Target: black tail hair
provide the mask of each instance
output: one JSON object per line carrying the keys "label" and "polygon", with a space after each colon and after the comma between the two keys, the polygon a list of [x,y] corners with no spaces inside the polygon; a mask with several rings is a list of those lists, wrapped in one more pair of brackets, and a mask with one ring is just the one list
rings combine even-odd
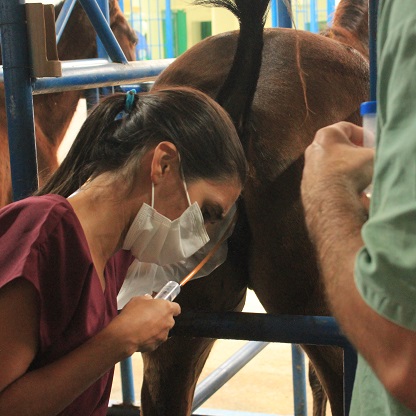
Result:
{"label": "black tail hair", "polygon": [[230,115],[236,127],[246,153],[248,145],[247,140],[247,125],[258,80],[262,61],[263,39],[263,30],[268,10],[269,0],[196,0],[194,4],[203,5],[224,7],[230,11],[238,18],[240,25],[240,29],[237,46],[232,65],[228,75],[224,83],[217,94],[216,100]]}

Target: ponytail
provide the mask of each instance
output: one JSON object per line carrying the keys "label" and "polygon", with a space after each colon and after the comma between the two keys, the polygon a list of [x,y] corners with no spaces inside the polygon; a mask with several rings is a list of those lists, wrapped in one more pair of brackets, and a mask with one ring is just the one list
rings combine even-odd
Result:
{"label": "ponytail", "polygon": [[84,122],[67,155],[60,166],[43,187],[38,190],[34,195],[41,195],[52,193],[67,197],[81,187],[94,173],[95,166],[93,162],[93,155],[100,141],[102,141],[106,135],[112,134],[116,126],[115,120],[118,114],[124,110],[125,94],[116,94],[106,98],[98,105],[94,109]]}

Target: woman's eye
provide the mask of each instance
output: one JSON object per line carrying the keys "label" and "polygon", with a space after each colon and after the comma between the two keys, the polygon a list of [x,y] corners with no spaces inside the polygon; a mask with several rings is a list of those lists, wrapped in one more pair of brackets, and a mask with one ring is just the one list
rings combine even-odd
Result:
{"label": "woman's eye", "polygon": [[213,224],[216,223],[222,219],[222,211],[221,209],[216,207],[217,206],[206,206],[201,209],[201,210],[204,220],[205,223],[209,223]]}
{"label": "woman's eye", "polygon": [[210,213],[207,209],[203,209],[202,212],[203,217],[205,222],[209,222],[211,217]]}

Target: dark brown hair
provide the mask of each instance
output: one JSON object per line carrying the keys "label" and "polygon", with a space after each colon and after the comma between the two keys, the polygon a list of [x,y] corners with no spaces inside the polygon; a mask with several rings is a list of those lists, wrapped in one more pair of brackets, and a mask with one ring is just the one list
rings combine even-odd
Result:
{"label": "dark brown hair", "polygon": [[67,197],[84,184],[87,180],[105,172],[117,172],[126,167],[139,157],[162,141],[172,142],[177,148],[181,159],[181,164],[185,178],[189,182],[198,179],[208,179],[221,181],[236,180],[242,187],[246,181],[247,164],[241,144],[231,119],[222,107],[202,92],[186,87],[174,87],[135,95],[131,111],[121,118],[117,116],[125,110],[126,94],[115,94],[104,99],[87,118],[62,164],[37,194],[55,193]]}

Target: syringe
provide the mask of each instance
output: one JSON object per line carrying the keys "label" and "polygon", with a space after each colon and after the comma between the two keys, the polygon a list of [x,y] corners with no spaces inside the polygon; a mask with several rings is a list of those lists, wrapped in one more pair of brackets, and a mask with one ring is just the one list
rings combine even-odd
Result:
{"label": "syringe", "polygon": [[181,284],[175,281],[170,281],[165,284],[165,285],[154,297],[154,299],[164,299],[166,300],[173,301],[180,292],[181,288]]}
{"label": "syringe", "polygon": [[236,211],[230,223],[221,238],[199,264],[179,283],[175,281],[171,281],[167,282],[163,288],[154,296],[154,299],[163,299],[173,301],[177,296],[180,292],[182,286],[189,282],[195,275],[207,262],[215,253],[221,245],[225,240],[228,233],[232,228],[237,219],[237,211]]}

